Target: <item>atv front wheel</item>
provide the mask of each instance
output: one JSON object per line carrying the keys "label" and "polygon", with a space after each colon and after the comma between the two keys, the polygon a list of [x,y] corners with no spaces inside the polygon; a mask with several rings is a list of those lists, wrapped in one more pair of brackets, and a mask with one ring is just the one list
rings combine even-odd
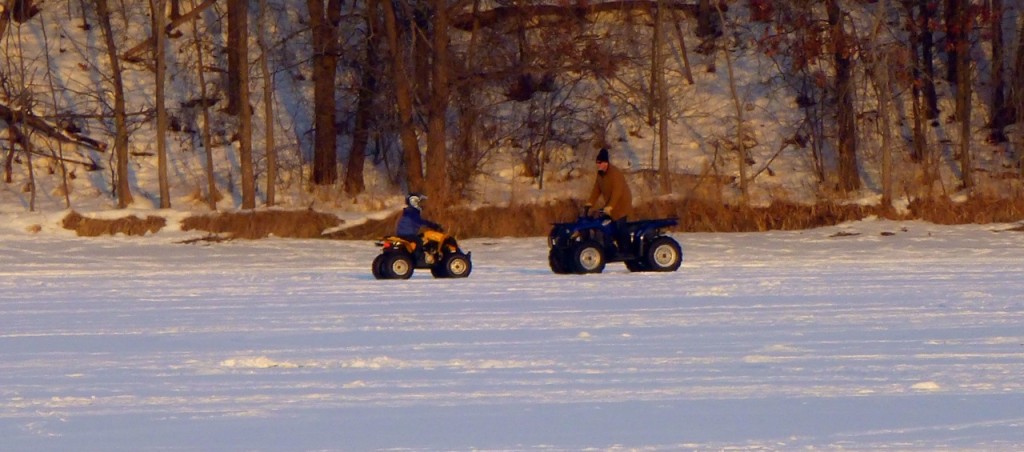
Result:
{"label": "atv front wheel", "polygon": [[440,264],[446,276],[444,277],[459,278],[463,278],[468,277],[472,270],[472,264],[468,255],[458,252],[447,255]]}
{"label": "atv front wheel", "polygon": [[549,266],[553,273],[558,274],[565,274],[572,273],[571,264],[568,260],[565,252],[560,248],[554,248],[554,247],[549,250]]}
{"label": "atv front wheel", "polygon": [[665,272],[675,271],[680,267],[682,260],[682,253],[679,243],[670,237],[663,236],[653,240],[647,250],[646,257],[646,265],[650,271]]}
{"label": "atv front wheel", "polygon": [[382,274],[389,279],[408,279],[412,276],[414,269],[412,258],[407,253],[401,252],[391,253],[383,262]]}
{"label": "atv front wheel", "polygon": [[579,243],[574,249],[572,254],[573,258],[572,263],[575,268],[576,273],[601,273],[605,266],[605,261],[604,254],[600,245],[594,240]]}

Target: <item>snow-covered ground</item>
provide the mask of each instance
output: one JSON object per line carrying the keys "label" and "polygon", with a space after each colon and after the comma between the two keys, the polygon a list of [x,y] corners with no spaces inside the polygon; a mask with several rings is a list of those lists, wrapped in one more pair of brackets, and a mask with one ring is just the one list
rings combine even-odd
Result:
{"label": "snow-covered ground", "polygon": [[467,280],[435,280],[422,270],[409,281],[376,281],[368,269],[377,249],[369,242],[276,239],[183,245],[184,233],[80,239],[63,232],[29,235],[16,225],[0,232],[0,433],[4,450],[649,450],[936,449],[1021,450],[1024,446],[1024,236],[1005,225],[939,226],[915,222],[866,221],[807,231],[740,234],[675,234],[686,252],[683,268],[672,274],[630,274],[618,263],[599,275],[557,276],[548,271],[544,238],[467,240],[476,268]]}

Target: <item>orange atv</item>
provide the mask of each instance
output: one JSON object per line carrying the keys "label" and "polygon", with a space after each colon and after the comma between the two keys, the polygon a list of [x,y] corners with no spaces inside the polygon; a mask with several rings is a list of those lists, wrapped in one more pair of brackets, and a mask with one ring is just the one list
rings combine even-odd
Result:
{"label": "orange atv", "polygon": [[472,269],[470,253],[463,252],[459,247],[455,238],[440,231],[427,229],[420,234],[422,245],[414,241],[394,235],[385,237],[375,243],[382,248],[381,253],[372,262],[372,273],[376,279],[409,279],[416,268],[424,269],[428,267],[435,278],[461,278],[468,277]]}

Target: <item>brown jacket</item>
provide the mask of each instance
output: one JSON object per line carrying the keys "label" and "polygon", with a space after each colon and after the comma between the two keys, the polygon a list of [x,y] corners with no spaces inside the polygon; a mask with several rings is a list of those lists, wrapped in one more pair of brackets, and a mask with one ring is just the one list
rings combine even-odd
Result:
{"label": "brown jacket", "polygon": [[610,216],[616,220],[633,215],[632,198],[630,190],[623,174],[618,168],[613,165],[609,164],[607,170],[604,175],[598,174],[587,205],[593,205],[599,198],[603,196],[606,208],[610,206],[611,210]]}

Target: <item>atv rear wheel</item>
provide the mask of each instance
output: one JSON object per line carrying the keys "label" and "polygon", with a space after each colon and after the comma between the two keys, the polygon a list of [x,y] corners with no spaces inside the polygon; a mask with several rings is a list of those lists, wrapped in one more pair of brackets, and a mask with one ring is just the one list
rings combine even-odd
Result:
{"label": "atv rear wheel", "polygon": [[682,260],[682,253],[680,245],[672,237],[662,236],[652,241],[646,252],[646,265],[649,270],[660,272],[668,272],[675,271],[680,267]]}
{"label": "atv rear wheel", "polygon": [[605,261],[604,254],[600,245],[595,241],[590,240],[580,243],[573,248],[572,259],[572,264],[576,273],[601,273],[605,266]]}
{"label": "atv rear wheel", "polygon": [[371,266],[371,270],[373,275],[376,280],[385,279],[383,268],[385,254],[380,254],[373,259]]}
{"label": "atv rear wheel", "polygon": [[412,276],[414,269],[413,262],[411,256],[403,252],[391,253],[383,262],[382,275],[389,279],[408,279]]}

